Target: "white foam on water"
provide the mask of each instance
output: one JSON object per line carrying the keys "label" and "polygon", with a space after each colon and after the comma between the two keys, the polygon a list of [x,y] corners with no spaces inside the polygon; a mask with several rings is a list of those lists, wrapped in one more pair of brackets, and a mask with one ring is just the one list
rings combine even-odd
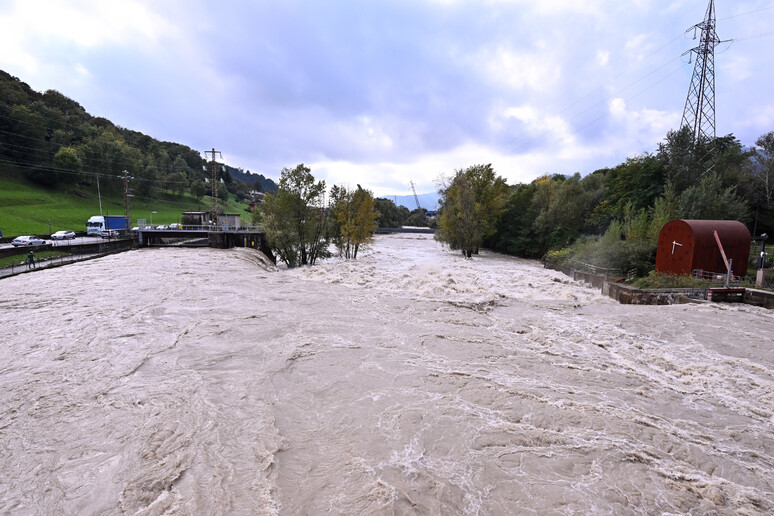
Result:
{"label": "white foam on water", "polygon": [[0,366],[0,513],[272,514],[556,514],[585,513],[624,514],[764,514],[774,512],[774,319],[768,310],[737,305],[624,306],[535,262],[485,252],[468,260],[424,235],[382,235],[353,262],[335,258],[304,269],[277,270],[251,251],[160,249],[136,251],[1,280],[0,329],[5,360]]}

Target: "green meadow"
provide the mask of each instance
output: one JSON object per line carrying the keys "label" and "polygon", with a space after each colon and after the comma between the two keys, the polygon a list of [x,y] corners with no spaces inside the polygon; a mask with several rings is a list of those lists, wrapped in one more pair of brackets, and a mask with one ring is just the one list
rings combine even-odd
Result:
{"label": "green meadow", "polygon": [[[46,236],[53,232],[60,230],[85,231],[87,218],[100,214],[100,200],[95,186],[92,191],[87,187],[69,185],[69,189],[46,189],[27,180],[21,172],[3,167],[0,171],[0,229],[4,238],[28,234]],[[208,210],[210,197],[205,197],[200,205],[192,195],[179,196],[165,192],[159,192],[154,199],[131,198],[131,226],[137,225],[137,219],[145,219],[146,223],[161,224],[180,223],[183,211]],[[124,196],[103,194],[101,199],[103,215],[124,215]],[[247,205],[235,203],[232,198],[224,209],[229,213],[239,213],[245,220],[249,220]]]}

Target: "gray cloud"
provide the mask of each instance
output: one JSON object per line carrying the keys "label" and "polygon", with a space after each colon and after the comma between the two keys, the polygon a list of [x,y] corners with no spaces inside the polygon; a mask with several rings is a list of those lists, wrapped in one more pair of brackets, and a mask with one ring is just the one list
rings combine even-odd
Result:
{"label": "gray cloud", "polygon": [[[654,150],[668,129],[678,124],[693,67],[678,57],[695,43],[682,35],[685,29],[703,18],[706,0],[615,2],[611,0],[491,1],[248,2],[84,2],[33,10],[20,1],[0,6],[0,43],[10,50],[0,57],[0,67],[23,78],[37,89],[55,88],[77,100],[92,113],[163,139],[177,141],[198,149],[219,147],[232,165],[277,177],[281,168],[301,162],[312,164],[331,181],[358,182],[358,174],[372,179],[385,194],[404,191],[411,176],[427,191],[438,173],[476,163],[495,163],[510,181],[528,180],[546,172],[570,173],[615,165],[635,154]],[[745,38],[717,57],[718,133],[734,133],[746,144],[774,128],[774,101],[770,101],[771,37]],[[720,7],[718,30],[724,38],[765,33],[774,21],[774,10],[760,0]],[[71,18],[72,30],[64,30],[47,16]]]}

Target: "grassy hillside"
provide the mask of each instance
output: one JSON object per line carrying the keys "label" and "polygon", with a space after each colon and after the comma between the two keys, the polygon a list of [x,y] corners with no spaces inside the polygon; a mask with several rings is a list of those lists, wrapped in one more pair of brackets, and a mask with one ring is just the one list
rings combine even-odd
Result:
{"label": "grassy hillside", "polygon": [[[58,230],[85,231],[88,217],[100,214],[98,192],[71,185],[69,190],[55,189],[46,189],[25,179],[23,174],[18,170],[3,166],[0,170],[0,230],[5,237],[27,234],[46,235]],[[143,199],[133,198],[131,209],[132,225],[136,225],[138,219],[143,218],[150,224],[152,211],[153,224],[167,224],[180,222],[182,211],[193,211],[201,209],[194,196],[185,195],[181,199],[175,195],[160,193],[153,199]],[[102,195],[102,213],[106,215],[124,215],[124,197]],[[242,214],[244,220],[248,220],[247,205],[233,203],[233,198],[226,207],[226,212]],[[209,196],[202,200],[201,210],[209,209]]]}

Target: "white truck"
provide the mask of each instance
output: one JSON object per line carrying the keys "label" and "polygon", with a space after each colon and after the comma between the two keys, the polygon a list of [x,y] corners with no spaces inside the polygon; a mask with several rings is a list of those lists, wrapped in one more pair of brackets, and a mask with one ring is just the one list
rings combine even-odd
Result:
{"label": "white truck", "polygon": [[87,235],[94,236],[113,235],[129,229],[129,225],[127,219],[122,216],[91,216],[87,222]]}

